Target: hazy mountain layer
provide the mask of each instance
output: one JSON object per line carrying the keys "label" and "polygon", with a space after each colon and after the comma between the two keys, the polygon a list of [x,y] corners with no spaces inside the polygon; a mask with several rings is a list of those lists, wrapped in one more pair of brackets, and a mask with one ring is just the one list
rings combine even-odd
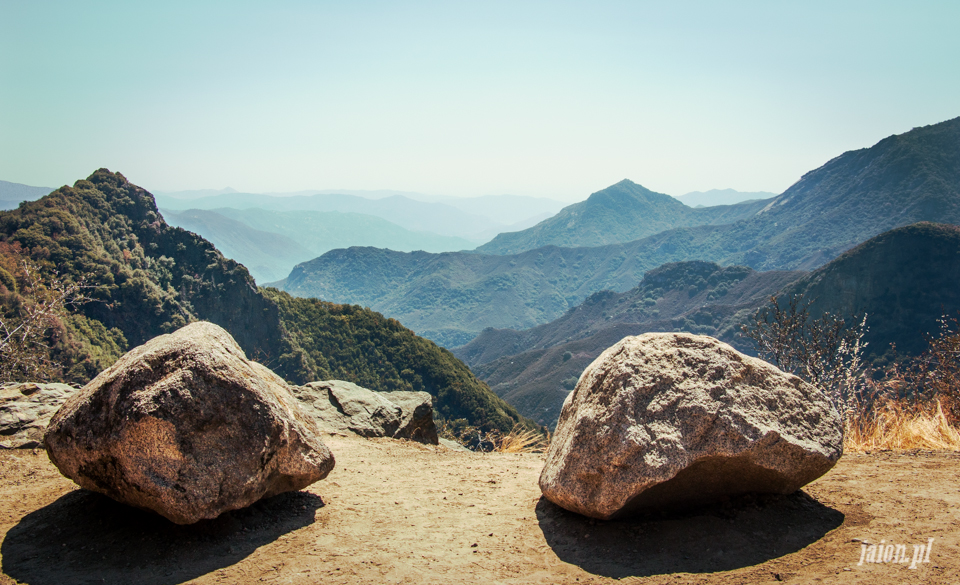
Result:
{"label": "hazy mountain layer", "polygon": [[442,203],[456,208],[466,213],[485,217],[505,226],[512,226],[522,222],[528,222],[533,218],[539,218],[537,221],[518,229],[524,229],[547,217],[553,216],[566,205],[562,202],[547,198],[510,195],[488,195],[475,197],[443,197],[411,196],[411,198],[422,201]]}
{"label": "hazy mountain layer", "polygon": [[769,199],[777,196],[776,193],[761,191],[763,192],[743,192],[732,189],[714,189],[703,192],[697,191],[691,192],[675,197],[689,207],[707,207],[721,205],[731,205],[744,202],[765,199]]}
{"label": "hazy mountain layer", "polygon": [[[492,219],[485,213],[468,212],[446,202],[423,202],[401,195],[393,195],[377,199],[369,199],[361,196],[331,193],[285,197],[244,193],[226,193],[218,195],[183,199],[161,195],[157,200],[160,208],[173,210],[194,209],[217,210],[228,208],[239,210],[260,209],[282,212],[315,211],[365,214],[381,218],[410,231],[423,232],[458,238],[471,242],[468,246],[460,246],[451,249],[463,249],[488,240],[501,231],[524,228],[538,221],[556,206],[548,200],[546,205],[532,204],[527,200],[512,203],[512,198],[498,199],[502,207],[518,209],[518,216],[511,216],[509,212],[491,212],[492,217],[506,215],[511,221],[504,222]],[[538,209],[533,214],[525,215],[529,208]],[[492,205],[497,199],[486,200]]]}
{"label": "hazy mountain layer", "polygon": [[169,225],[182,228],[198,234],[215,245],[224,255],[243,264],[258,283],[272,282],[283,278],[293,266],[318,255],[293,239],[276,233],[257,230],[242,222],[231,219],[214,211],[200,210],[186,210],[179,213],[167,210],[161,210],[162,215]]}
{"label": "hazy mountain layer", "polygon": [[333,249],[361,245],[387,248],[402,251],[422,250],[429,252],[437,252],[463,250],[470,247],[470,242],[466,239],[427,232],[418,232],[405,229],[396,224],[372,215],[342,212],[292,211],[279,212],[257,209],[217,209],[218,213],[246,224],[256,229],[281,234],[297,240],[300,244],[314,252],[313,258]]}
{"label": "hazy mountain layer", "polygon": [[395,224],[375,216],[355,213],[304,211],[272,211],[260,209],[222,209],[210,210],[161,211],[171,224],[193,231],[211,241],[228,256],[245,265],[260,284],[281,280],[287,276],[296,264],[319,256],[332,249],[360,245],[375,246],[404,251],[421,250],[435,252],[470,248],[473,244],[465,239],[407,230]]}
{"label": "hazy mountain layer", "polygon": [[33,201],[53,191],[53,189],[45,187],[37,187],[16,183],[9,182],[0,180],[0,210],[14,209],[23,201]]}
{"label": "hazy mountain layer", "polygon": [[526,230],[500,234],[490,242],[477,248],[477,252],[493,254],[514,254],[549,245],[565,247],[587,247],[629,242],[674,228],[731,223],[755,214],[765,206],[754,202],[728,206],[692,209],[673,197],[651,191],[627,179],[592,195],[585,201],[568,206],[555,215]]}

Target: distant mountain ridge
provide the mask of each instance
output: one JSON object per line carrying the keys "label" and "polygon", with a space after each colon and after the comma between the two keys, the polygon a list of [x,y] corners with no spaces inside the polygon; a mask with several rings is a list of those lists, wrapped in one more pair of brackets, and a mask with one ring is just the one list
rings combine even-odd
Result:
{"label": "distant mountain ridge", "polygon": [[[176,211],[188,209],[214,210],[227,208],[245,210],[256,208],[280,212],[304,211],[352,213],[370,215],[390,222],[410,231],[431,233],[443,236],[460,238],[470,242],[468,248],[487,241],[502,231],[525,228],[543,219],[544,215],[551,213],[561,205],[551,200],[505,196],[474,198],[462,201],[450,199],[439,202],[427,202],[415,200],[403,195],[391,195],[377,199],[341,193],[324,193],[308,195],[284,196],[244,193],[224,193],[215,195],[190,198],[158,196],[156,201],[161,209]],[[499,210],[489,209],[497,203]]]}
{"label": "distant mountain ridge", "polygon": [[246,209],[219,208],[211,210],[192,210],[176,211],[160,209],[170,224],[193,231],[211,241],[228,256],[245,265],[260,284],[278,281],[287,276],[296,264],[315,258],[332,249],[360,245],[372,245],[404,251],[420,250],[438,252],[472,248],[472,243],[465,239],[424,232],[414,232],[375,216],[350,212],[274,211],[254,208]]}
{"label": "distant mountain ridge", "polygon": [[776,193],[762,191],[760,192],[742,192],[732,189],[714,189],[703,192],[699,191],[691,192],[675,197],[689,207],[697,207],[701,206],[706,207],[720,205],[730,205],[750,201],[764,199],[769,199],[777,196]]}
{"label": "distant mountain ridge", "polygon": [[[451,348],[466,343],[487,327],[523,329],[555,319],[593,293],[605,289],[624,292],[637,284],[647,270],[668,262],[703,259],[725,265],[744,265],[759,270],[810,270],[819,267],[863,241],[888,230],[920,221],[960,224],[960,122],[960,118],[886,138],[873,147],[845,153],[807,174],[776,199],[694,210],[665,195],[653,193],[627,182],[598,198],[598,202],[650,200],[672,213],[708,212],[702,216],[721,221],[724,213],[750,212],[749,217],[728,223],[676,228],[625,243],[579,248],[547,246],[509,255],[451,253],[406,255],[368,248],[334,251],[297,267],[279,286],[297,296],[314,296],[339,302],[361,303],[403,321],[417,331]],[[602,204],[597,209],[614,209]]]}
{"label": "distant mountain ridge", "polygon": [[568,206],[555,215],[526,230],[499,234],[492,241],[477,248],[476,252],[494,254],[514,254],[549,245],[564,247],[592,247],[633,241],[674,228],[731,223],[752,216],[765,206],[751,202],[728,206],[692,209],[674,197],[651,191],[627,179],[593,194],[585,201]]}
{"label": "distant mountain ridge", "polygon": [[32,186],[0,180],[0,210],[15,209],[22,201],[33,201],[53,191],[53,188]]}
{"label": "distant mountain ridge", "polygon": [[923,222],[885,232],[858,246],[811,273],[779,271],[757,272],[742,266],[725,267],[702,261],[670,263],[648,272],[639,286],[621,294],[605,290],[594,294],[555,321],[522,331],[489,328],[468,344],[453,351],[491,388],[525,415],[545,425],[553,426],[563,401],[581,371],[605,349],[625,336],[652,331],[683,331],[714,336],[751,353],[753,344],[739,335],[740,326],[775,293],[785,305],[797,293],[810,302],[810,314],[815,318],[827,312],[853,320],[867,315],[866,349],[869,358],[890,353],[892,343],[901,355],[916,355],[926,349],[928,336],[937,333],[941,314],[960,316],[960,227]]}

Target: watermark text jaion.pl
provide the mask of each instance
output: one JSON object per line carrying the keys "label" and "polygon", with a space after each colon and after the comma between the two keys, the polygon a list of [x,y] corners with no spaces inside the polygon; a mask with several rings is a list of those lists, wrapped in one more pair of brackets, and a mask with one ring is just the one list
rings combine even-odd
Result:
{"label": "watermark text jaion.pl", "polygon": [[[926,544],[915,544],[911,545],[887,543],[882,539],[879,544],[870,544],[866,542],[861,542],[861,552],[858,566],[869,563],[909,564],[908,569],[917,569],[917,563],[929,563],[930,554],[934,543],[934,538],[929,538]],[[907,548],[912,545],[912,552]]]}

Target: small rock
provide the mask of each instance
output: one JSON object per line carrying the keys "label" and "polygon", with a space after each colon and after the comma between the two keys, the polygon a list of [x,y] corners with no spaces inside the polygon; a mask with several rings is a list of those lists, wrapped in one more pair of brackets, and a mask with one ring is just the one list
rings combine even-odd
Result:
{"label": "small rock", "polygon": [[69,385],[58,383],[37,383],[27,382],[7,385],[0,389],[0,448],[33,448],[41,446],[44,431],[53,415],[76,390]]}
{"label": "small rock", "polygon": [[760,360],[743,355],[715,338],[681,333],[652,333],[626,338],[604,352],[583,373],[578,384],[565,401],[539,484],[545,497],[563,508],[598,519],[609,519],[644,509],[682,508],[751,492],[788,494],[829,471],[842,455],[843,426],[839,415],[821,390]]}
{"label": "small rock", "polygon": [[399,427],[392,437],[407,439],[428,444],[438,444],[438,432],[433,416],[433,406],[432,397],[428,392],[408,391],[395,391],[380,393],[388,400],[401,408]]}
{"label": "small rock", "polygon": [[471,450],[456,441],[444,438],[438,438],[438,444],[451,450],[465,452],[471,452]]}
{"label": "small rock", "polygon": [[81,486],[133,506],[152,510],[181,525],[216,517],[226,511],[245,507],[264,497],[303,488],[327,476],[334,466],[334,457],[320,440],[315,420],[303,412],[284,381],[266,367],[248,360],[228,332],[213,324],[199,321],[170,334],[159,336],[134,349],[69,398],[52,419],[43,440],[49,457],[62,473]]}

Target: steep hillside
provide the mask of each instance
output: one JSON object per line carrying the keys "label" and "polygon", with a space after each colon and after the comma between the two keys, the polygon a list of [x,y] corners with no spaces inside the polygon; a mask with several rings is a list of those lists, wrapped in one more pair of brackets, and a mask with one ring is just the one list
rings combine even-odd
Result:
{"label": "steep hillside", "polygon": [[804,273],[779,271],[761,273],[739,266],[724,268],[712,263],[695,261],[668,264],[647,273],[640,285],[624,293],[597,292],[556,321],[526,331],[486,330],[471,343],[454,351],[499,395],[518,408],[520,412],[542,424],[554,426],[567,393],[572,389],[583,369],[604,350],[624,337],[651,331],[686,331],[710,335],[738,345],[738,327],[744,317],[785,286],[800,277]]}
{"label": "steep hillside", "polygon": [[723,267],[711,262],[690,261],[666,264],[648,272],[638,286],[624,293],[601,291],[593,294],[582,303],[552,322],[521,331],[488,328],[467,345],[454,350],[455,355],[473,368],[503,357],[535,349],[545,349],[589,337],[602,330],[625,323],[670,323],[668,330],[680,328],[685,331],[708,334],[732,341],[731,324],[723,321],[725,317],[741,308],[758,306],[789,283],[803,276],[803,272],[781,271],[758,272],[743,266]]}
{"label": "steep hillside", "polygon": [[500,234],[490,242],[477,248],[477,252],[491,254],[514,254],[550,245],[565,247],[588,247],[627,242],[679,227],[730,223],[753,215],[765,206],[752,202],[716,208],[692,209],[673,197],[651,191],[627,179],[593,194],[585,201],[568,206],[555,215],[526,230]]}
{"label": "steep hillside", "polygon": [[801,294],[812,301],[811,310],[815,315],[827,311],[848,316],[866,314],[868,319],[868,353],[884,354],[894,342],[899,352],[916,356],[927,348],[926,335],[937,333],[939,326],[936,320],[944,313],[960,317],[960,229],[956,226],[923,222],[889,231],[865,242],[795,283],[784,291],[784,295]]}
{"label": "steep hillside", "polygon": [[[158,213],[153,197],[118,174],[102,169],[69,187],[64,187],[39,200],[0,214],[0,253],[4,266],[14,267],[25,256],[39,264],[48,279],[55,271],[68,280],[87,275],[95,301],[82,306],[79,313],[66,315],[54,339],[54,356],[64,362],[63,379],[83,383],[119,357],[127,349],[197,319],[209,320],[226,328],[251,358],[261,361],[293,383],[337,377],[364,383],[374,390],[424,390],[437,397],[435,408],[444,418],[464,418],[474,425],[508,430],[521,420],[514,409],[495,396],[452,355],[393,321],[360,307],[341,307],[259,290],[245,268],[222,255],[213,245],[191,232],[168,226]],[[8,294],[2,297],[4,313],[11,316],[22,299]]]}
{"label": "steep hillside", "polygon": [[960,315],[960,226],[920,223],[886,232],[863,243],[812,273],[788,272],[757,272],[740,266],[723,268],[707,262],[685,262],[666,265],[647,273],[640,286],[625,293],[599,292],[554,322],[523,331],[489,329],[455,353],[498,393],[525,415],[552,426],[564,398],[585,366],[604,350],[624,336],[651,331],[684,331],[712,335],[750,352],[752,345],[737,335],[746,318],[776,294],[784,301],[799,293],[811,302],[811,315],[817,317],[826,312],[852,318],[867,314],[869,331],[866,338],[868,357],[885,354],[893,342],[901,354],[917,355],[927,347],[926,336],[936,332],[941,314]]}
{"label": "steep hillside", "polygon": [[262,231],[213,211],[203,210],[188,210],[180,212],[161,210],[162,215],[169,225],[182,228],[195,233],[214,244],[224,255],[237,261],[245,266],[258,283],[272,282],[284,278],[295,265],[318,255],[292,238],[268,231]]}
{"label": "steep hillside", "polygon": [[[888,230],[922,221],[960,224],[960,117],[943,123],[914,129],[904,134],[888,137],[872,147],[844,153],[821,167],[808,173],[754,217],[737,223],[718,242],[719,246],[731,252],[724,260],[746,264],[758,269],[795,268],[815,268],[859,243]],[[750,250],[741,252],[733,251],[736,241]]]}

